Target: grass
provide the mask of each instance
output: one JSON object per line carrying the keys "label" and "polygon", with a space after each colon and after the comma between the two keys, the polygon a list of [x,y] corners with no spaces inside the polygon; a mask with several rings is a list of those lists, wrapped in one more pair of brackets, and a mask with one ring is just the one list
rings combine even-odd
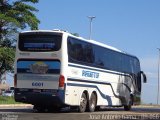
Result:
{"label": "grass", "polygon": [[14,99],[14,97],[0,96],[0,105],[3,104],[23,104],[19,102],[16,102]]}

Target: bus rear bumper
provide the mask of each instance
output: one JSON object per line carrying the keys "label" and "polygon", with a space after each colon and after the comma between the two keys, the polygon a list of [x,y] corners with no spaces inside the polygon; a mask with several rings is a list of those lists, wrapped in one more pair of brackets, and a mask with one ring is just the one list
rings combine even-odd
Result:
{"label": "bus rear bumper", "polygon": [[63,96],[64,92],[61,91],[60,93],[57,89],[56,91],[58,92],[55,94],[48,92],[40,92],[26,91],[28,92],[24,91],[26,92],[19,91],[18,89],[16,90],[15,91],[15,101],[18,102],[28,103],[29,104],[43,106],[51,106],[60,107],[65,106],[64,104],[64,100]]}

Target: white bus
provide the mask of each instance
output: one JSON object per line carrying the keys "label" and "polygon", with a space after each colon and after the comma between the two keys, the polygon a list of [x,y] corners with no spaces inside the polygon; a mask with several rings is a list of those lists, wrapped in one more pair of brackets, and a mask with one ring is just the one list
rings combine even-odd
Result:
{"label": "white bus", "polygon": [[19,38],[17,42],[16,52],[15,67],[15,76],[14,80],[15,88],[15,100],[18,102],[22,102],[26,103],[33,104],[35,109],[39,111],[46,109],[59,109],[66,106],[70,106],[72,108],[77,108],[81,112],[89,111],[92,112],[99,109],[101,106],[120,107],[124,107],[125,110],[130,110],[132,105],[140,103],[141,94],[142,78],[144,82],[146,82],[146,78],[145,74],[141,71],[140,67],[140,63],[137,57],[127,54],[113,47],[91,40],[87,40],[83,38],[75,36],[67,32],[62,31],[58,30],[39,30],[33,31],[23,32],[19,34]]}

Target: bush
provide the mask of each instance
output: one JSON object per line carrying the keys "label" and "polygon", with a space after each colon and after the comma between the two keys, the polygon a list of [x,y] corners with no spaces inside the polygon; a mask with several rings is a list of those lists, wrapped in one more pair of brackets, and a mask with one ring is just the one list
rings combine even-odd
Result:
{"label": "bush", "polygon": [[22,104],[20,102],[16,102],[14,99],[14,97],[2,96],[0,96],[0,104]]}

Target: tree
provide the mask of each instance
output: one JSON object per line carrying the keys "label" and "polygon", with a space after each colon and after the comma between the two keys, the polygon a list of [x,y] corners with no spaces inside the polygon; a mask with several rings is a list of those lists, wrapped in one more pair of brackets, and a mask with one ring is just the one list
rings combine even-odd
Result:
{"label": "tree", "polygon": [[12,45],[15,40],[16,36],[16,33],[20,30],[22,30],[26,28],[26,27],[30,27],[32,30],[37,29],[38,29],[38,25],[40,22],[35,15],[34,12],[37,12],[38,10],[32,6],[26,3],[38,3],[39,0],[15,0],[12,2],[13,0],[0,0],[0,46],[6,46],[8,47]]}
{"label": "tree", "polygon": [[79,37],[79,34],[77,33],[70,33],[73,35]]}
{"label": "tree", "polygon": [[13,70],[13,66],[15,54],[15,49],[14,48],[2,47],[0,49],[0,84],[1,82],[1,78],[3,74],[7,71],[12,71]]}
{"label": "tree", "polygon": [[39,11],[34,7],[30,5],[32,4],[30,3],[34,4],[39,2],[39,0],[0,0],[0,79],[1,81],[1,77],[4,73],[4,72],[13,70],[13,66],[15,53],[15,49],[11,46],[13,46],[17,36],[17,33],[21,30],[25,29],[25,28],[29,27],[33,30],[34,30],[38,29],[38,25],[40,22],[37,18],[34,13]]}

